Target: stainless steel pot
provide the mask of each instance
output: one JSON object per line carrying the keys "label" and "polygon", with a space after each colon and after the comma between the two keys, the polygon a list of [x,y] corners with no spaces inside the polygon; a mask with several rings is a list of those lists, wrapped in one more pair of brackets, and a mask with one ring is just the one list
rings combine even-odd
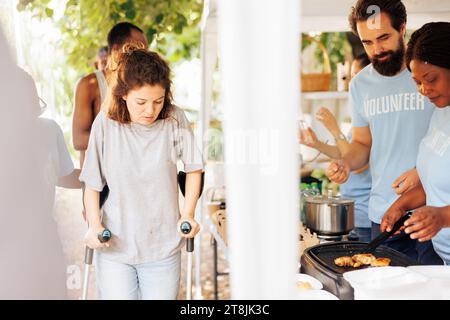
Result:
{"label": "stainless steel pot", "polygon": [[305,201],[306,203],[306,226],[318,235],[337,236],[348,234],[354,227],[354,200],[337,197],[315,196],[313,197],[306,197]]}

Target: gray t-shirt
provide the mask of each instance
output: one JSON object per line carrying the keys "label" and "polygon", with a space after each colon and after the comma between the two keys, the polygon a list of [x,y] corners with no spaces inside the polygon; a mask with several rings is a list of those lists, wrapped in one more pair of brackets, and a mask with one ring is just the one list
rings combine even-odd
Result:
{"label": "gray t-shirt", "polygon": [[87,187],[100,192],[107,183],[110,190],[109,196],[103,207],[103,225],[111,230],[113,237],[110,242],[110,247],[96,251],[103,258],[129,264],[137,264],[162,260],[174,254],[181,248],[182,242],[176,227],[180,214],[179,210],[176,159],[182,160],[186,173],[203,169],[202,155],[196,145],[194,136],[184,112],[176,106],[169,118],[156,121],[148,126],[133,123],[123,124],[108,118],[104,110],[98,114],[92,126],[86,157],[80,177]]}

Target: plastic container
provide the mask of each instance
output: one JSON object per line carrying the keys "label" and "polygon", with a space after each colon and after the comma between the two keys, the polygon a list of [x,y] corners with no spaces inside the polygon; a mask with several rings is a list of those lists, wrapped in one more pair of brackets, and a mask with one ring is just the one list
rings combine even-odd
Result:
{"label": "plastic container", "polygon": [[305,290],[301,291],[297,291],[296,298],[296,300],[338,300],[340,299],[328,291],[322,290]]}
{"label": "plastic container", "polygon": [[344,277],[351,285],[354,289],[354,296],[355,300],[416,300],[435,299],[439,293],[437,283],[431,281],[429,277],[419,273],[415,272],[404,267],[381,267],[379,268],[369,268],[345,273]]}

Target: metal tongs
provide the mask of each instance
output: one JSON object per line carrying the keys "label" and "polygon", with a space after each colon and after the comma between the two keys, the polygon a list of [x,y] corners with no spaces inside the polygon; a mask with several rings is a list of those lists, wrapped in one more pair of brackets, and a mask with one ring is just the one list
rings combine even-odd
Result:
{"label": "metal tongs", "polygon": [[364,247],[361,251],[361,252],[366,253],[371,253],[380,245],[384,242],[396,232],[404,225],[404,222],[410,218],[412,214],[412,211],[409,211],[395,223],[391,231],[387,232],[387,231],[382,232],[382,233]]}

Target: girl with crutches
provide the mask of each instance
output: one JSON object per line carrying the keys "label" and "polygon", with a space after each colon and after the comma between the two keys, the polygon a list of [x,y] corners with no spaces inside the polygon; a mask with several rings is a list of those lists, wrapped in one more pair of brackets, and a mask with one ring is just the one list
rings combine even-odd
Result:
{"label": "girl with crutches", "polygon": [[[106,104],[107,110],[100,112],[93,124],[85,161],[80,178],[86,185],[85,202],[89,229],[85,238],[86,244],[95,251],[97,293],[101,299],[176,299],[179,290],[180,272],[180,250],[183,245],[182,238],[193,238],[200,229],[193,216],[200,191],[203,159],[195,143],[194,135],[184,112],[172,103],[170,69],[166,62],[156,53],[130,45],[125,45],[123,50],[113,61],[113,80]],[[181,213],[179,208],[176,163],[178,159],[182,161],[186,172],[185,199]],[[99,193],[107,182],[110,190],[109,195],[103,207],[103,220],[100,220]],[[101,242],[97,236],[106,228],[111,231],[113,237],[107,242]],[[181,225],[187,221],[191,227],[189,232],[183,233]]]}

